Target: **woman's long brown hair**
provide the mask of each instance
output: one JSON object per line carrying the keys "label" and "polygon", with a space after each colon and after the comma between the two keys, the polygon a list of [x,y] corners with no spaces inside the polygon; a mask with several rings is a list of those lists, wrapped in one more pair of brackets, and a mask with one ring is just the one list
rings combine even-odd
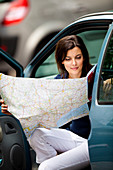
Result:
{"label": "woman's long brown hair", "polygon": [[74,47],[78,47],[80,48],[83,55],[83,60],[84,58],[83,64],[82,73],[81,77],[85,77],[90,69],[92,68],[92,66],[89,62],[89,56],[88,51],[82,39],[81,38],[81,37],[74,35],[70,35],[68,36],[67,36],[59,40],[56,46],[55,55],[57,66],[60,74],[64,76],[62,77],[65,78],[65,73],[67,73],[68,74],[63,64],[61,63],[64,61],[67,54],[67,51],[74,48]]}

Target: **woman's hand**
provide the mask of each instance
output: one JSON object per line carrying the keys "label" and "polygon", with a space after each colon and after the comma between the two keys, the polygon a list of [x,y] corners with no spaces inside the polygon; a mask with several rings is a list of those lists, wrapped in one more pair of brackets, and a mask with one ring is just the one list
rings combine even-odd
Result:
{"label": "woman's hand", "polygon": [[103,89],[105,93],[109,92],[111,89],[112,88],[111,79],[108,79],[104,81],[103,84]]}
{"label": "woman's hand", "polygon": [[1,112],[5,114],[10,114],[10,112],[8,110],[8,105],[5,104],[3,99],[0,100],[1,106]]}

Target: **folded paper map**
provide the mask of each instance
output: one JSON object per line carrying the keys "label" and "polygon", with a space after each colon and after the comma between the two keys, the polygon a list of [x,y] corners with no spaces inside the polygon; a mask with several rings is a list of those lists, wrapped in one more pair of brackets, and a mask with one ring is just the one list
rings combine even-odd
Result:
{"label": "folded paper map", "polygon": [[21,78],[9,76],[4,74],[0,73],[0,94],[8,106],[8,110],[17,118],[19,119],[27,137],[29,136],[36,127],[40,127],[40,126],[49,128],[52,127],[59,127],[65,124],[74,119],[78,119],[79,118],[87,115],[89,111],[86,103],[88,102],[87,78],[87,77],[76,79],[50,79],[28,78]]}

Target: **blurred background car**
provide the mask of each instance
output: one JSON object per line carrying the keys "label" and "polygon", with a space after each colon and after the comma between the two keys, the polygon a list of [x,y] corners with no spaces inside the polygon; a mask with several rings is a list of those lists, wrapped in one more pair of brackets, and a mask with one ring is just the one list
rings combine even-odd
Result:
{"label": "blurred background car", "polygon": [[[61,0],[63,1],[58,0],[56,1],[50,0],[44,1],[46,0],[0,0],[0,47],[16,59],[19,63],[23,65],[24,69],[31,59],[33,59],[36,54],[47,42],[63,28],[69,24],[82,15],[94,12],[109,10],[113,7],[113,1],[111,0],[105,1],[107,0],[96,1],[98,0],[92,1],[94,0],[69,0],[71,1],[65,0]],[[0,58],[0,72],[11,75],[15,74],[11,68],[5,63]]]}

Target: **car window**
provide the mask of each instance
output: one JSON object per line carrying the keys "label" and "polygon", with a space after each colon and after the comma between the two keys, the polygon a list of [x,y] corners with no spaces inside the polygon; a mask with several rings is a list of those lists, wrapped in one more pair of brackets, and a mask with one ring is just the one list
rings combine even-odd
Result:
{"label": "car window", "polygon": [[[83,40],[84,41],[89,53],[90,58],[90,62],[93,66],[94,65],[97,63],[100,51],[104,38],[106,34],[106,30],[94,30],[92,31],[86,31],[78,34]],[[38,67],[35,73],[35,77],[41,78],[42,77],[48,77],[49,75],[49,78],[53,77],[58,74],[58,71],[55,59],[55,54],[54,52],[40,65],[39,69]]]}
{"label": "car window", "polygon": [[100,105],[101,104],[113,104],[113,32],[109,42],[106,52],[104,60],[102,66],[102,70],[100,76],[99,92],[98,96],[99,94],[98,100]]}
{"label": "car window", "polygon": [[90,63],[93,65],[97,64],[99,55],[103,41],[105,37],[107,31],[105,30],[94,30],[92,31],[88,31],[78,34],[83,40],[88,50],[90,59]]}
{"label": "car window", "polygon": [[50,76],[53,77],[53,76],[58,74],[58,71],[55,59],[55,52],[54,52],[42,63],[44,64],[41,64],[39,68],[38,68],[36,72],[35,77],[41,78],[42,77],[46,77]]}

